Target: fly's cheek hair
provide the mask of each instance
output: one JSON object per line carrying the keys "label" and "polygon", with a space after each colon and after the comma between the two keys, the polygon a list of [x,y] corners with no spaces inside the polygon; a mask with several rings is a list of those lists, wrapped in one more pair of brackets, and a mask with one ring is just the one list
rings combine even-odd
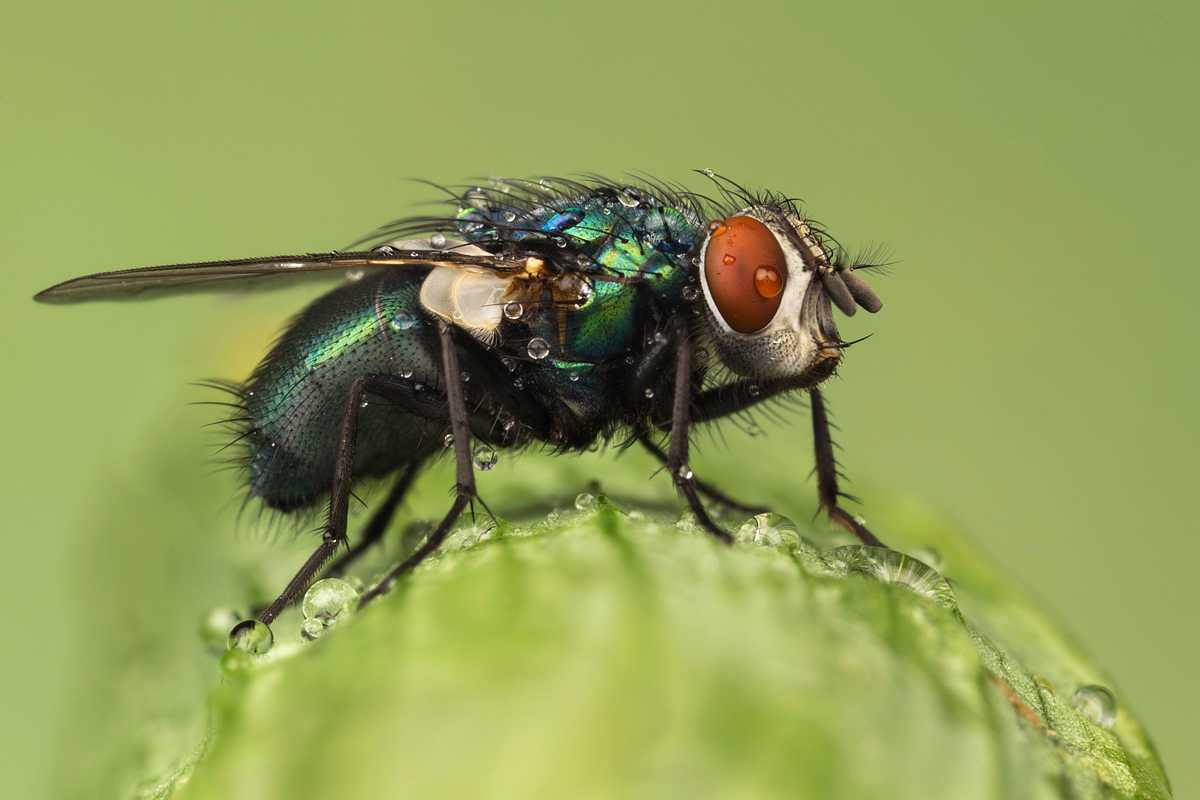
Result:
{"label": "fly's cheek hair", "polygon": [[735,216],[709,224],[709,238],[704,259],[704,276],[714,305],[726,324],[736,332],[749,333],[762,329],[771,321],[780,305],[787,278],[786,258],[775,236],[761,221],[748,216]]}

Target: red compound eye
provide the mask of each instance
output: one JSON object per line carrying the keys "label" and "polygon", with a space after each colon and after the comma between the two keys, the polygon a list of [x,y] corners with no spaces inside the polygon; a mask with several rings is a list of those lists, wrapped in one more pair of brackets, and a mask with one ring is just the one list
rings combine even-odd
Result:
{"label": "red compound eye", "polygon": [[721,226],[713,228],[706,252],[704,265],[705,277],[712,298],[720,315],[733,330],[744,333],[756,331],[766,326],[778,311],[786,281],[786,258],[776,238],[762,222],[747,216],[736,216],[725,220]]}

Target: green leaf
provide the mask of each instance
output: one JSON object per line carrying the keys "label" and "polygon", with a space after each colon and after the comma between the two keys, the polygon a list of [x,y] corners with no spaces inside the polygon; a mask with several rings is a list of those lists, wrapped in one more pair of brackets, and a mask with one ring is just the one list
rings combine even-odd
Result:
{"label": "green leaf", "polygon": [[805,530],[802,542],[785,530],[776,543],[719,546],[685,520],[616,507],[603,498],[589,509],[528,527],[468,528],[441,557],[418,570],[391,594],[309,645],[294,639],[299,618],[278,620],[276,652],[263,658],[235,654],[223,660],[227,681],[214,695],[212,736],[178,796],[188,798],[413,797],[955,797],[1168,797],[1164,775],[1136,722],[1122,708],[1110,729],[1086,720],[1069,702],[1078,685],[1095,681],[1092,669],[1034,610],[981,578],[977,593],[956,584],[958,598],[922,563],[866,547],[829,548],[838,538]]}
{"label": "green leaf", "polygon": [[[313,546],[306,535],[286,546],[234,534],[233,485],[213,478],[193,459],[195,435],[184,432],[159,440],[153,457],[107,476],[97,531],[81,544],[76,574],[81,618],[77,680],[56,793],[64,797],[124,796],[200,798],[413,797],[680,797],[949,798],[1170,797],[1166,778],[1149,741],[1106,677],[1011,581],[997,577],[960,536],[911,503],[873,496],[871,526],[889,543],[918,557],[860,547],[819,520],[790,527],[782,519],[721,519],[742,541],[727,549],[694,527],[664,477],[646,484],[652,463],[627,453],[616,470],[595,458],[530,457],[480,476],[483,496],[510,524],[466,517],[444,552],[375,603],[308,644],[300,637],[301,613],[289,610],[274,623],[275,646],[264,658],[205,652],[205,642],[223,641],[229,618],[197,637],[198,609],[270,598]],[[724,485],[803,521],[813,518],[808,492],[785,477],[741,487],[742,466],[726,458]],[[437,517],[447,505],[445,464],[419,483],[404,518]],[[1118,701],[1111,727],[1098,724],[1071,704],[1079,688],[1107,685]],[[364,580],[393,563],[403,545],[390,537],[359,573]],[[571,501],[596,473],[617,500]]]}

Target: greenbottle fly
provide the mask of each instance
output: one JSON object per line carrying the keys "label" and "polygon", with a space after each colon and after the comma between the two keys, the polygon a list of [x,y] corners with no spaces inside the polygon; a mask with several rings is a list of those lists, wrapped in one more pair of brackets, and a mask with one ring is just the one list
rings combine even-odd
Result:
{"label": "greenbottle fly", "polygon": [[[379,539],[420,468],[451,446],[456,464],[455,498],[445,516],[410,555],[362,598],[368,603],[438,548],[468,504],[477,499],[474,470],[494,463],[496,450],[541,445],[565,453],[612,441],[640,444],[663,463],[701,526],[726,545],[734,540],[707,513],[700,496],[739,505],[693,475],[688,463],[690,430],[790,393],[807,391],[811,405],[819,504],[833,522],[871,546],[883,543],[839,505],[838,474],[820,384],[835,373],[846,345],[837,332],[832,310],[877,312],[882,303],[858,273],[871,264],[852,263],[838,243],[785,195],[752,192],[707,171],[715,198],[670,185],[593,180],[492,181],[489,186],[449,192],[454,213],[398,220],[344,252],[159,266],[90,275],[55,285],[35,297],[46,304],[148,297],[185,291],[221,291],[276,286],[296,280],[336,278],[342,283],[301,312],[246,382],[230,385],[238,412],[236,424],[249,494],[284,512],[328,504],[320,545],[259,620],[268,626],[325,569],[338,571]],[[356,480],[393,475],[392,489],[353,548],[347,541],[348,504]]]}

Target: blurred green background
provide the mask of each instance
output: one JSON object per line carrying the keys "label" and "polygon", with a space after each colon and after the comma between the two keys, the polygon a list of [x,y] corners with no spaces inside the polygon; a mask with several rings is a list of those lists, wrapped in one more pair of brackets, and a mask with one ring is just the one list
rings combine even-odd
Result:
{"label": "blurred green background", "polygon": [[[337,248],[435,195],[405,177],[456,183],[476,177],[642,172],[703,188],[688,170],[710,167],[741,182],[794,194],[845,244],[885,243],[899,265],[874,283],[886,307],[843,324],[847,339],[869,334],[829,390],[848,469],[869,521],[873,497],[912,496],[947,515],[1003,570],[1025,583],[1091,649],[1158,745],[1178,796],[1200,792],[1194,566],[1200,554],[1191,502],[1198,435],[1194,406],[1199,277],[1190,231],[1196,211],[1200,10],[1193,4],[749,3],[526,5],[218,3],[189,7],[120,1],[99,5],[9,4],[0,15],[0,129],[3,309],[7,600],[10,634],[3,664],[3,772],[14,796],[40,795],[69,763],[54,755],[73,710],[70,690],[89,669],[86,634],[109,621],[81,614],[80,576],[90,574],[90,591],[121,593],[131,587],[89,569],[113,488],[135,486],[164,448],[184,442],[179,462],[202,464],[213,452],[198,437],[167,438],[217,418],[209,392],[186,383],[206,376],[242,377],[303,296],[215,297],[63,309],[33,305],[33,292],[82,273],[149,264]],[[752,488],[755,470],[809,472],[807,417],[796,413],[761,437],[700,438],[708,477]],[[198,559],[259,548],[250,522],[239,541],[205,544],[209,520],[197,513],[192,533],[156,528],[153,506],[141,518],[149,552],[165,554],[157,581],[171,583]],[[202,491],[232,498],[230,478],[218,476]],[[728,452],[750,471],[721,477]]]}

